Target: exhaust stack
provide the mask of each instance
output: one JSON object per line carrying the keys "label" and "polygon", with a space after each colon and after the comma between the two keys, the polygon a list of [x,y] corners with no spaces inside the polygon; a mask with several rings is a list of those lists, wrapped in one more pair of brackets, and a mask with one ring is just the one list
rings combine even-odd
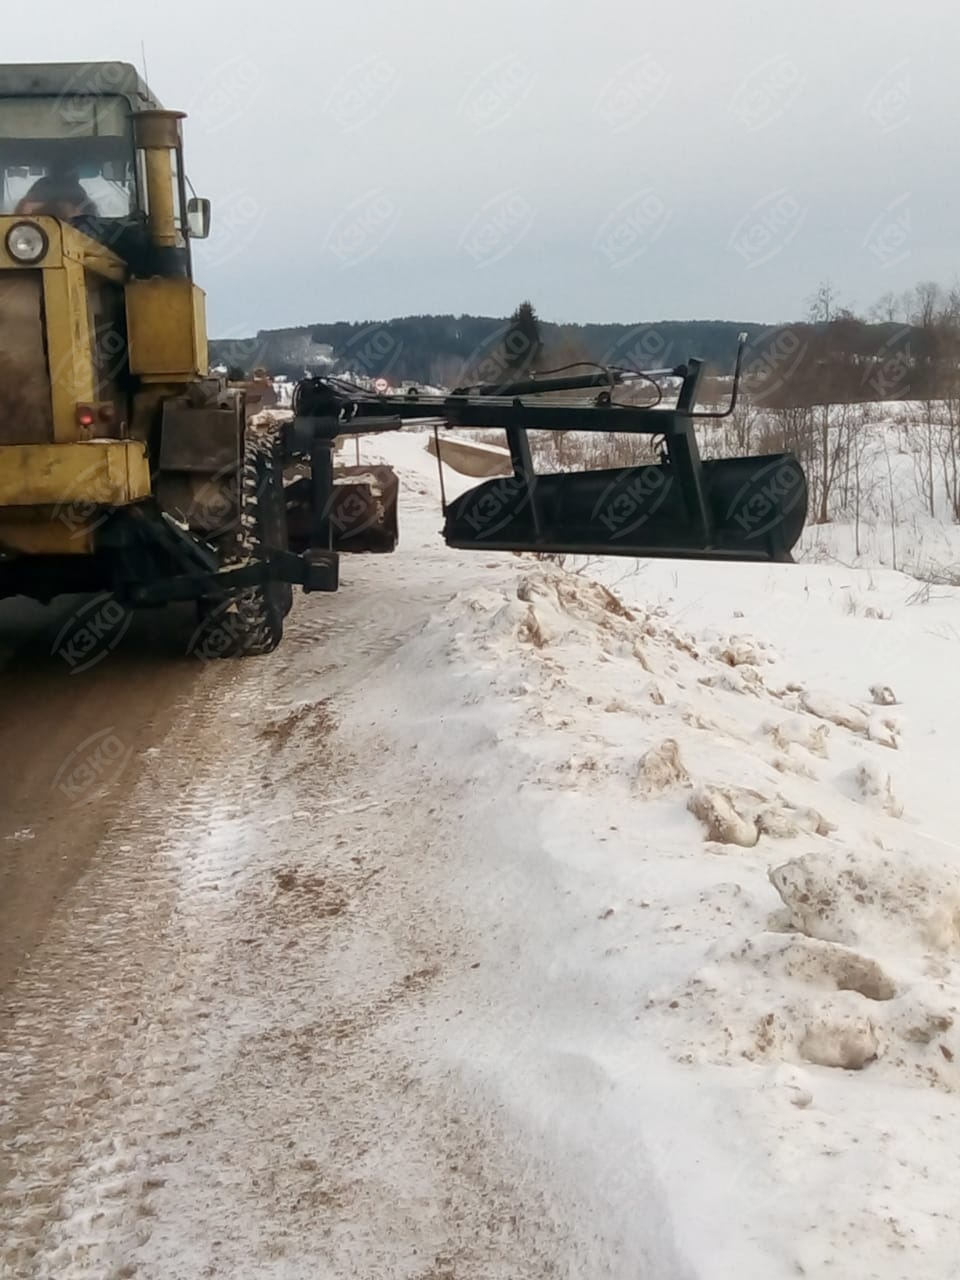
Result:
{"label": "exhaust stack", "polygon": [[157,275],[181,278],[189,273],[189,253],[184,227],[182,176],[179,171],[179,159],[182,141],[181,120],[185,118],[184,112],[161,109],[139,111],[133,115],[136,147],[142,158],[142,173],[145,183],[150,239],[156,251]]}

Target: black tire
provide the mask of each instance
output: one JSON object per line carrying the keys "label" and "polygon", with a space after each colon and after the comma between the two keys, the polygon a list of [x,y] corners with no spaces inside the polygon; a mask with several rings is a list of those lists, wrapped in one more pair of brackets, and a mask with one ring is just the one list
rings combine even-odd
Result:
{"label": "black tire", "polygon": [[[238,477],[239,499],[238,519],[221,545],[223,567],[261,560],[270,550],[285,550],[287,545],[282,473],[277,440],[274,435],[249,429],[245,433],[243,462]],[[219,657],[244,657],[265,655],[276,649],[283,636],[283,621],[292,604],[292,588],[287,583],[271,582],[265,584],[240,588],[220,596],[204,598],[198,602],[200,633],[207,632],[206,641],[215,636],[215,643],[205,646]]]}
{"label": "black tire", "polygon": [[[263,466],[265,481],[260,490],[260,503],[264,541],[267,548],[274,551],[287,550],[289,546],[283,476],[283,466],[278,437],[274,434],[260,437],[259,447],[263,455]],[[281,609],[281,618],[285,618],[293,607],[293,586],[286,582],[275,582],[270,586],[275,604]]]}

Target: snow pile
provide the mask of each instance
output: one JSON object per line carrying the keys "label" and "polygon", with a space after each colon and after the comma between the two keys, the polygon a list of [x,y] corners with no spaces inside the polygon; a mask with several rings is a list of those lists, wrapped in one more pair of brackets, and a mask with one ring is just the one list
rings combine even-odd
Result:
{"label": "snow pile", "polygon": [[[591,1034],[536,1019],[539,1051],[558,1035],[592,1060],[612,1054],[620,1064],[616,1114],[643,1118],[644,1142],[696,1272],[703,1277],[818,1275],[831,1265],[844,1275],[953,1274],[956,1231],[936,1207],[953,1155],[942,1117],[959,1120],[960,863],[950,845],[948,745],[934,666],[904,665],[914,619],[885,587],[892,660],[857,643],[859,628],[877,623],[838,609],[828,569],[681,566],[655,565],[623,577],[623,565],[570,569],[503,557],[500,578],[459,592],[406,652],[409,665],[447,673],[475,728],[468,747],[472,775],[539,806],[540,849],[507,864],[503,901],[520,898],[535,918],[559,892],[551,937],[532,942],[524,963],[593,991],[606,1021]],[[881,1097],[891,1125],[911,1136],[894,1151],[873,1120]],[[838,1195],[836,1180],[847,1159],[856,1159],[857,1177]],[[877,1234],[867,1226],[881,1203],[892,1227]],[[480,734],[474,712],[496,731]]]}
{"label": "snow pile", "polygon": [[[397,466],[403,482],[404,546],[379,584],[395,644],[369,658],[344,727],[354,740],[389,727],[397,796],[408,796],[413,763],[433,781],[416,803],[435,816],[446,876],[423,887],[440,920],[460,918],[463,972],[449,977],[436,1075],[461,1093],[465,1110],[499,1116],[516,1150],[535,1154],[575,1225],[610,1262],[570,1267],[584,1277],[647,1275],[715,1280],[777,1280],[798,1275],[953,1279],[960,1240],[953,1209],[954,1130],[960,1119],[955,763],[960,747],[944,674],[956,669],[960,593],[948,587],[917,597],[917,582],[898,573],[818,563],[784,566],[578,560],[445,552],[437,540],[436,480],[422,434],[403,432],[363,450]],[[421,1016],[404,1031],[416,1044]]]}
{"label": "snow pile", "polygon": [[932,863],[906,854],[890,855],[872,851],[856,852],[848,850],[838,857],[815,853],[789,862],[771,872],[771,881],[788,909],[791,927],[806,935],[851,946],[865,944],[879,948],[948,951],[960,942],[960,872],[947,865]]}

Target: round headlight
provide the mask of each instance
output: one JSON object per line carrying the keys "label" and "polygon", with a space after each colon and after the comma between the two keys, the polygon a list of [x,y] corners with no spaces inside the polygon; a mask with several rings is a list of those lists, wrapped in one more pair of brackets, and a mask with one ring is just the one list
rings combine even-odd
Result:
{"label": "round headlight", "polygon": [[17,261],[31,263],[38,262],[46,254],[48,247],[48,239],[42,228],[32,223],[19,223],[11,228],[6,237],[6,247],[11,256]]}

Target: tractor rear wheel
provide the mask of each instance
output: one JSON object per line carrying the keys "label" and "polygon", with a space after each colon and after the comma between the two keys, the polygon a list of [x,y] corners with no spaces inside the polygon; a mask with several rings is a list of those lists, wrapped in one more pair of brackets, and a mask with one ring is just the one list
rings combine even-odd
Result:
{"label": "tractor rear wheel", "polygon": [[[287,540],[282,470],[277,439],[273,433],[259,432],[248,427],[245,433],[243,461],[238,475],[238,510],[234,525],[221,541],[222,567],[238,566],[261,560],[272,551],[287,550]],[[204,598],[197,603],[202,632],[206,633],[203,647],[221,657],[242,657],[265,655],[276,649],[282,639],[284,618],[292,606],[292,587],[284,582],[270,582],[236,589],[218,596]]]}

